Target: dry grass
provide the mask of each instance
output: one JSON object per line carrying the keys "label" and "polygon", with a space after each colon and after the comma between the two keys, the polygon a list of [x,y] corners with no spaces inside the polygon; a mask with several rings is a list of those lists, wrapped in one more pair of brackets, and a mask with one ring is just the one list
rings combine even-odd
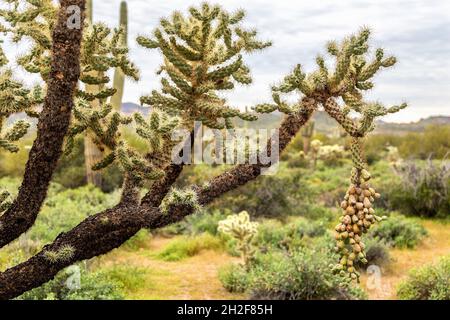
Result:
{"label": "dry grass", "polygon": [[224,265],[238,260],[223,252],[218,252],[210,250],[204,250],[193,257],[174,262],[163,261],[154,257],[149,252],[158,252],[174,240],[160,237],[156,237],[148,241],[148,245],[136,251],[118,249],[100,259],[96,266],[107,267],[114,265],[124,265],[142,268],[148,270],[145,275],[145,282],[136,290],[127,292],[127,299],[157,299],[155,300],[184,299],[188,300],[195,299],[224,299],[228,300],[237,299],[245,299],[245,295],[232,294],[227,292],[223,287],[218,279],[218,269]]}
{"label": "dry grass", "polygon": [[438,221],[422,220],[421,222],[428,231],[430,235],[421,242],[415,249],[395,249],[389,250],[393,259],[392,263],[388,265],[386,269],[382,270],[381,285],[378,289],[369,290],[366,285],[369,277],[362,275],[362,285],[365,287],[370,299],[396,299],[396,290],[399,283],[406,278],[410,270],[414,268],[420,267],[426,264],[436,263],[442,257],[450,254],[450,224]]}
{"label": "dry grass", "polygon": [[[145,242],[139,250],[117,249],[96,261],[95,265],[101,267],[109,267],[114,265],[136,267],[140,270],[148,270],[144,276],[144,282],[138,288],[127,291],[127,299],[157,299],[161,300],[172,299],[223,299],[227,300],[238,299],[245,299],[246,295],[238,294],[231,294],[225,290],[218,279],[218,270],[225,265],[239,260],[230,256],[221,250],[202,250],[197,255],[174,262],[166,261],[157,258],[154,254],[165,248],[172,242],[180,237],[171,238],[155,237]],[[438,221],[422,220],[421,222],[429,232],[429,236],[422,241],[414,250],[408,249],[394,249],[390,250],[393,261],[386,268],[382,270],[381,285],[380,289],[368,290],[367,285],[368,275],[362,275],[361,283],[368,293],[370,299],[396,299],[396,289],[399,283],[405,278],[411,269],[439,261],[440,257],[450,254],[450,225]]]}

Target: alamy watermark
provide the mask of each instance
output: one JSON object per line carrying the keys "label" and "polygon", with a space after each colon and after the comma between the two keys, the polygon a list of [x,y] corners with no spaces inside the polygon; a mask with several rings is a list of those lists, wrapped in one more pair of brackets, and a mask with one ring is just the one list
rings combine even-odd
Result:
{"label": "alamy watermark", "polygon": [[81,27],[81,10],[79,6],[75,5],[67,6],[66,13],[70,15],[68,19],[67,20],[67,27],[70,29],[80,29]]}
{"label": "alamy watermark", "polygon": [[191,132],[184,129],[176,130],[172,135],[172,141],[179,141],[177,145],[172,149],[171,159],[173,164],[200,164],[219,165],[223,164],[236,165],[250,164],[251,165],[259,165],[263,168],[261,174],[266,175],[273,174],[278,170],[279,156],[279,129],[253,129],[249,128],[221,130],[204,127],[201,122],[194,122],[194,136],[191,140]]}

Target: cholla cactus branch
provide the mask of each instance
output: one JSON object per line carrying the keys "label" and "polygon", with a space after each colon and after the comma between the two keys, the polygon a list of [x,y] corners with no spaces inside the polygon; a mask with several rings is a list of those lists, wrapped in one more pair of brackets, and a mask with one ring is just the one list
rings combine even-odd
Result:
{"label": "cholla cactus branch", "polygon": [[218,96],[219,91],[234,89],[235,84],[251,84],[250,70],[244,63],[242,53],[260,50],[271,44],[256,40],[256,32],[252,30],[244,30],[239,23],[244,17],[244,12],[240,11],[231,15],[218,6],[211,6],[205,3],[199,8],[190,8],[188,18],[177,12],[168,19],[162,19],[159,28],[154,31],[153,39],[141,36],[137,40],[142,47],[160,50],[164,57],[164,63],[160,69],[167,77],[162,77],[162,92],[153,91],[151,95],[141,98],[141,102],[181,117],[185,127],[192,129],[192,121],[201,121],[209,127],[214,128],[233,127],[230,119],[238,117],[246,121],[253,121],[257,119],[255,115],[244,113],[229,106],[226,101]]}

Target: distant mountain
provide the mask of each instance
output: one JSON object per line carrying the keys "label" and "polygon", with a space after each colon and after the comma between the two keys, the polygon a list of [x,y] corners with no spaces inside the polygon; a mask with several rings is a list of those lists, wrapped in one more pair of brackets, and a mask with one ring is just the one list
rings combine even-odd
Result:
{"label": "distant mountain", "polygon": [[[411,132],[418,132],[422,131],[428,126],[450,125],[450,116],[432,116],[415,122],[407,123],[394,123],[378,121],[374,134],[405,134]],[[258,120],[253,122],[246,122],[239,119],[234,120],[236,127],[246,127],[256,129],[273,129],[279,127],[284,115],[278,112],[276,112],[269,114],[260,114]],[[315,122],[315,131],[329,135],[335,135],[339,133],[339,128],[334,119],[332,119],[325,111],[318,111],[313,114],[313,119]],[[122,104],[122,112],[128,115],[137,112],[148,115],[151,109],[150,107],[143,107],[137,104],[130,102]],[[27,120],[32,122],[33,126],[32,132],[34,130],[37,119],[30,119],[23,113],[12,115],[8,120],[8,125],[20,119],[27,118]]]}
{"label": "distant mountain", "polygon": [[375,131],[376,133],[393,134],[404,134],[410,132],[418,132],[423,131],[427,126],[433,126],[450,125],[450,116],[432,116],[427,118],[420,120],[416,122],[404,123],[389,123],[381,121],[377,122],[377,128]]}
{"label": "distant mountain", "polygon": [[[434,125],[450,125],[450,116],[432,116],[427,118],[419,120],[418,122],[404,123],[393,123],[381,121],[377,122],[375,133],[382,134],[405,134],[409,132],[419,132],[424,130],[427,126]],[[277,112],[269,114],[260,114],[258,120],[253,122],[246,122],[239,119],[234,120],[236,127],[245,127],[257,129],[261,129],[265,128],[270,129],[277,128],[280,124],[283,118],[283,114]],[[339,128],[334,119],[333,119],[324,111],[318,111],[313,114],[313,119],[315,122],[315,131],[329,135],[334,135],[339,132]],[[151,108],[140,106],[134,103],[124,103],[121,110],[128,115],[134,112],[139,112],[144,114],[148,114]]]}

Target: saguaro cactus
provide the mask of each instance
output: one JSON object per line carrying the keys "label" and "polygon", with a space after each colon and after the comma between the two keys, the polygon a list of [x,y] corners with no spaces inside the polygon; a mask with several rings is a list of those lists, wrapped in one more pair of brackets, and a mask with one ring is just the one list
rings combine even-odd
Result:
{"label": "saguaro cactus", "polygon": [[[101,188],[102,186],[102,176],[101,172],[97,170],[92,170],[96,163],[100,162],[103,157],[103,152],[99,148],[94,142],[95,136],[92,132],[86,132],[84,139],[84,153],[85,161],[86,179],[87,183],[89,183]],[[86,22],[89,26],[93,24],[93,0],[86,0]],[[86,84],[85,89],[86,93],[90,94],[94,94],[102,89],[102,84]],[[98,99],[94,99],[94,100],[90,102],[91,108],[95,109],[99,109],[100,103]],[[100,77],[102,76],[101,72],[92,71],[90,75],[95,78],[96,77]]]}
{"label": "saguaro cactus", "polygon": [[312,136],[313,138],[314,132],[315,122],[312,120],[310,120],[304,127],[301,132],[302,136],[303,144],[303,151],[306,156],[309,152],[311,143]]}
{"label": "saguaro cactus", "polygon": [[[117,91],[111,98],[111,104],[114,110],[119,111],[121,110],[123,95],[124,93],[125,77],[124,73],[119,69],[121,68],[116,68],[114,75],[114,79],[113,86]],[[122,44],[125,48],[128,44],[128,14],[127,3],[124,1],[122,1],[120,7],[120,27],[123,31]]]}

